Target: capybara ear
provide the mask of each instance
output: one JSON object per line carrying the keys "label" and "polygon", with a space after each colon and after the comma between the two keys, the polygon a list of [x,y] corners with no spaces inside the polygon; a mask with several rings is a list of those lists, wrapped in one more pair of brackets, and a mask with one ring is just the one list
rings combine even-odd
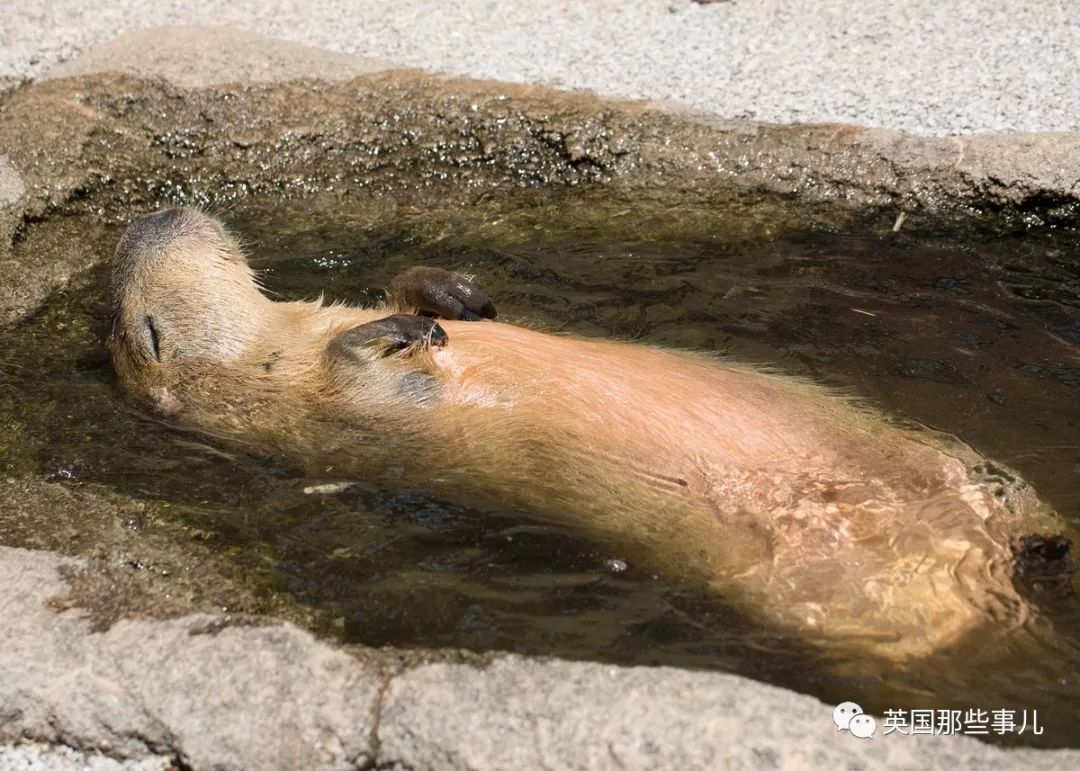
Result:
{"label": "capybara ear", "polygon": [[331,340],[328,349],[331,356],[342,357],[348,360],[368,361],[403,352],[412,353],[428,349],[432,346],[442,346],[448,342],[447,333],[432,319],[418,315],[397,314],[353,327],[339,334]]}
{"label": "capybara ear", "polygon": [[389,285],[389,305],[397,310],[408,313],[416,313],[454,320],[477,321],[485,318],[494,319],[497,313],[494,304],[486,293],[471,279],[460,274],[440,268],[419,266],[410,269],[395,277]]}

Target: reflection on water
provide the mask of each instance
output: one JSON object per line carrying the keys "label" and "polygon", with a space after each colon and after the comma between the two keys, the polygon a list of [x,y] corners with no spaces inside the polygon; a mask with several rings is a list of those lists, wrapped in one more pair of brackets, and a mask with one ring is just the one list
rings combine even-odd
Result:
{"label": "reflection on water", "polygon": [[[571,333],[721,353],[808,376],[867,399],[896,415],[954,433],[985,454],[1015,467],[1074,525],[1080,526],[1080,253],[1075,239],[1060,235],[980,241],[797,228],[768,207],[689,210],[614,202],[526,198],[485,202],[472,212],[402,207],[374,223],[360,202],[267,203],[225,215],[251,242],[267,290],[284,299],[326,294],[327,299],[372,303],[393,274],[419,263],[471,272],[496,300],[502,318]],[[127,495],[162,501],[219,549],[317,610],[324,630],[356,643],[511,650],[611,661],[724,669],[804,690],[832,702],[855,699],[871,713],[891,708],[1039,708],[1046,744],[1075,743],[1070,720],[1080,706],[1080,604],[1069,582],[1053,581],[1030,588],[1050,622],[1008,637],[991,630],[965,649],[900,672],[869,661],[839,661],[749,624],[699,587],[675,585],[644,572],[605,544],[509,511],[475,511],[426,498],[417,491],[376,489],[360,483],[336,491],[318,487],[270,463],[223,455],[130,414],[114,397],[106,360],[95,346],[104,331],[103,275],[99,272],[81,289],[56,297],[45,311],[13,332],[0,332],[7,383],[0,390],[0,440],[32,447],[35,472],[106,485]],[[119,234],[108,229],[96,233],[104,245]]]}

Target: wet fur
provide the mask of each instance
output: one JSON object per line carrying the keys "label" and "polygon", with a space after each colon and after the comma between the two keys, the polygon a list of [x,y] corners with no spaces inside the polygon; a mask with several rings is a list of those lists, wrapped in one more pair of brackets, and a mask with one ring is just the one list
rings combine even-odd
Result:
{"label": "wet fur", "polygon": [[237,241],[218,222],[192,209],[153,214],[133,225],[118,245],[112,285],[114,319],[108,343],[121,386],[175,423],[256,453],[280,456],[314,474],[423,479],[456,495],[509,503],[619,541],[628,552],[672,576],[703,580],[768,623],[893,658],[921,655],[952,643],[983,624],[1020,625],[1031,612],[1012,587],[1011,549],[1023,533],[1060,531],[1061,523],[1020,480],[999,496],[979,475],[980,456],[958,442],[895,427],[857,402],[801,380],[705,357],[630,344],[553,335],[502,323],[442,321],[450,344],[395,353],[347,345],[347,331],[392,312],[310,302],[274,303],[261,293]]}

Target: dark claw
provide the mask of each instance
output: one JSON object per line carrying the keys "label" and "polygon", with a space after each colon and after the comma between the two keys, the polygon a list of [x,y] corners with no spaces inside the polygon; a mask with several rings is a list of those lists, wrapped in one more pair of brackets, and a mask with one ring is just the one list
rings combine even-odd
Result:
{"label": "dark claw", "polygon": [[347,350],[358,348],[377,349],[384,357],[410,348],[422,350],[430,346],[442,346],[448,342],[448,336],[441,326],[431,318],[413,315],[397,314],[354,327],[342,333],[335,338],[333,345]]}
{"label": "dark claw", "polygon": [[1012,548],[1020,573],[1030,577],[1049,577],[1055,575],[1071,575],[1077,568],[1070,556],[1071,542],[1062,535],[1029,535],[1024,537]]}
{"label": "dark claw", "polygon": [[389,289],[391,303],[401,309],[442,318],[470,321],[478,321],[484,318],[492,319],[496,317],[496,309],[490,298],[475,282],[451,271],[430,267],[414,267],[396,277],[391,283]]}

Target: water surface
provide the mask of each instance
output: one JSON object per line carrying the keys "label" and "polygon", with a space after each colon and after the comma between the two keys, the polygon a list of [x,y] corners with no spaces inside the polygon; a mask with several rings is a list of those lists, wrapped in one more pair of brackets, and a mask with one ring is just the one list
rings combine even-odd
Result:
{"label": "water surface", "polygon": [[[1080,253],[1076,236],[1062,233],[967,239],[806,225],[781,208],[752,201],[707,207],[679,207],[568,194],[523,193],[512,198],[483,200],[474,209],[320,198],[299,202],[260,201],[221,214],[245,237],[268,291],[280,299],[312,298],[374,304],[393,275],[415,264],[436,265],[473,274],[495,299],[503,319],[590,337],[627,339],[730,356],[808,377],[862,397],[897,418],[952,432],[984,454],[1017,468],[1075,526],[1080,526]],[[1032,589],[1050,622],[1016,636],[989,630],[969,647],[906,670],[814,652],[798,640],[755,627],[700,587],[675,584],[642,570],[611,545],[510,510],[474,510],[427,498],[421,490],[381,489],[363,482],[331,492],[275,463],[231,455],[139,416],[118,401],[100,344],[105,324],[104,271],[98,270],[52,298],[38,315],[1,334],[0,441],[9,472],[34,473],[71,484],[103,485],[124,495],[157,502],[213,547],[314,610],[318,630],[352,643],[515,651],[636,664],[666,664],[738,672],[837,701],[854,699],[867,708],[1036,708],[1047,732],[1036,742],[1080,745],[1070,723],[1080,707],[1080,608],[1073,585],[1060,581]],[[52,243],[88,237],[110,251],[121,229],[77,219],[56,223]]]}

